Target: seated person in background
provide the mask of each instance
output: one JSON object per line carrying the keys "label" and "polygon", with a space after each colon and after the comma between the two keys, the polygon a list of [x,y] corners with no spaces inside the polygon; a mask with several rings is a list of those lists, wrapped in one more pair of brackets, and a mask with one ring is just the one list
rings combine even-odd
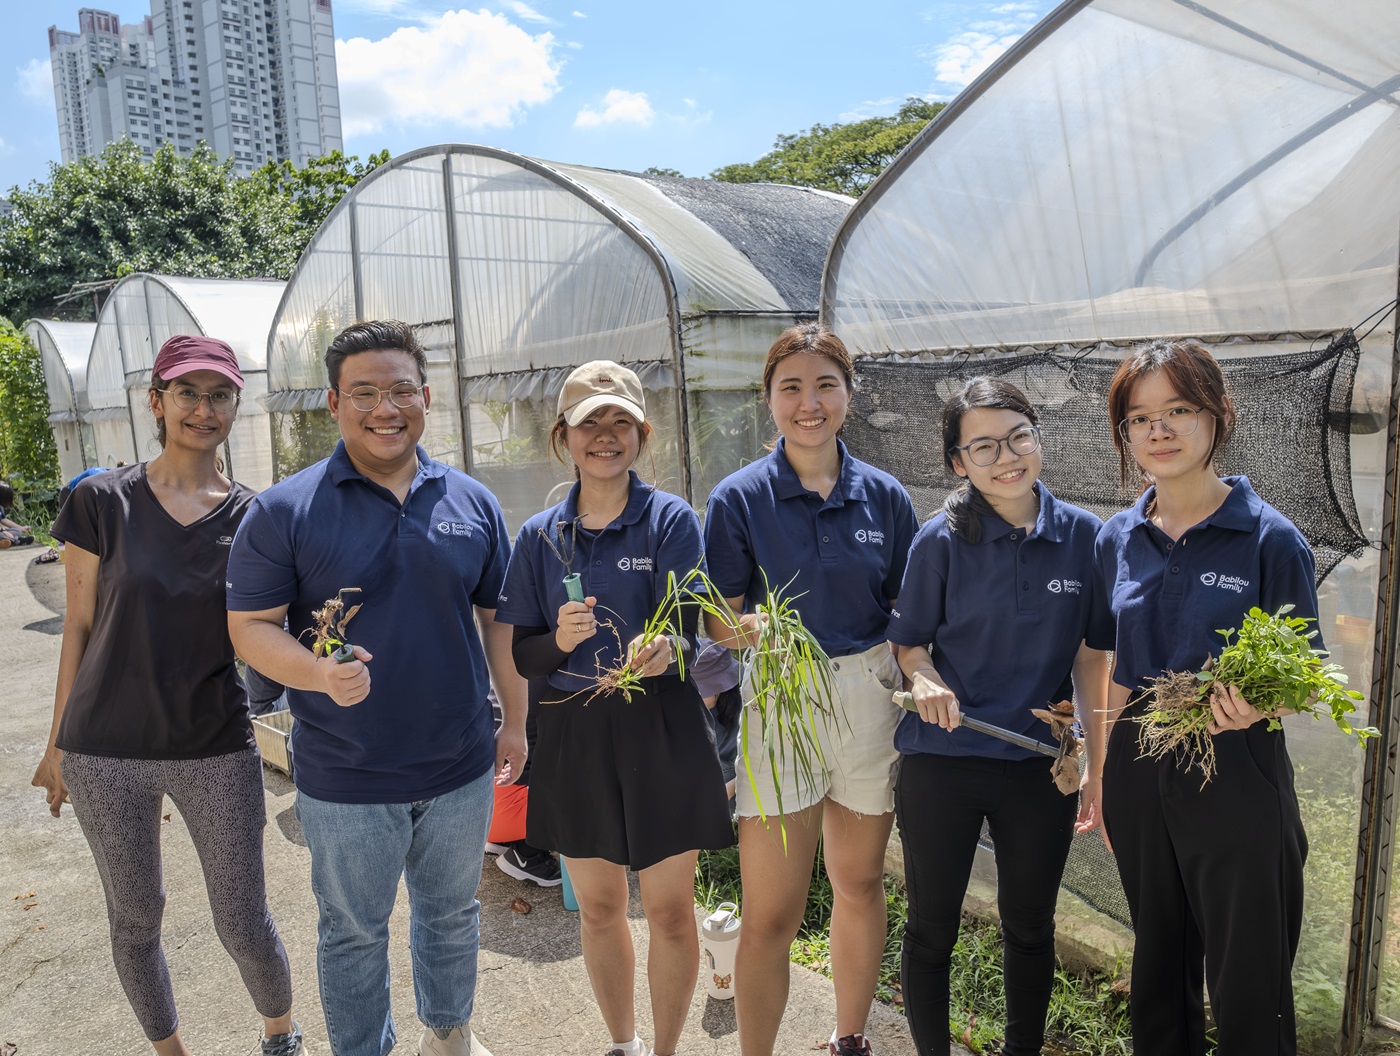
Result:
{"label": "seated person in background", "polygon": [[32,544],[34,540],[30,526],[19,524],[8,518],[9,508],[14,503],[15,494],[11,485],[0,480],[0,550],[14,546]]}

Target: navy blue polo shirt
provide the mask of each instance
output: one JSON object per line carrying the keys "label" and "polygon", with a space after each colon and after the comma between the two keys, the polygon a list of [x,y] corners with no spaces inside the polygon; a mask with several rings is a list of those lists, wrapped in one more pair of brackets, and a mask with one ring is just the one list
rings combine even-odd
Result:
{"label": "navy blue polo shirt", "polygon": [[[345,602],[363,606],[347,627],[348,640],[370,651],[371,692],[360,704],[341,708],[325,693],[288,689],[288,701],[297,722],[293,738],[296,786],[314,798],[343,803],[401,803],[433,798],[474,781],[494,765],[495,750],[486,662],[474,621],[473,606],[493,609],[505,575],[509,539],[499,504],[486,488],[460,471],[434,461],[418,448],[419,469],[402,506],[391,492],[358,473],[341,442],[331,457],[270,487],[254,500],[235,538],[228,566],[227,605],[233,611],[260,611],[288,605],[288,625],[293,636],[313,627],[312,612],[343,588],[359,587]],[[310,649],[312,634],[300,638]]]}
{"label": "navy blue polo shirt", "polygon": [[765,584],[792,600],[804,623],[831,657],[857,654],[885,640],[891,601],[898,593],[910,545],[918,526],[911,500],[902,485],[892,476],[853,457],[838,439],[841,464],[839,479],[826,500],[803,486],[780,441],[773,452],[723,479],[710,495],[705,522],[705,548],[710,578],[725,597],[745,596],[748,612],[766,597]]}
{"label": "navy blue polo shirt", "polygon": [[[1103,598],[1093,589],[1094,547],[1101,523],[1093,513],[1055,499],[1043,482],[1039,482],[1040,510],[1031,534],[995,515],[981,518],[982,540],[973,544],[953,533],[943,512],[924,524],[915,539],[887,637],[899,646],[929,646],[934,669],[968,716],[1052,744],[1050,728],[1029,710],[1072,697],[1071,667],[1082,644],[1102,650],[1112,647],[1112,622]],[[1032,757],[1035,753],[970,729],[945,730],[909,712],[902,717],[893,741],[900,752],[1019,759]]]}
{"label": "navy blue polo shirt", "polygon": [[[1314,557],[1306,540],[1290,521],[1255,493],[1246,477],[1223,477],[1232,489],[1220,508],[1174,542],[1149,520],[1147,512],[1156,492],[1151,487],[1133,507],[1110,518],[1101,530],[1096,549],[1096,573],[1109,597],[1116,626],[1115,682],[1135,691],[1166,671],[1196,670],[1225,647],[1225,640],[1216,630],[1238,628],[1252,606],[1273,614],[1286,603],[1296,606],[1292,615],[1318,619]],[[1320,635],[1312,640],[1314,648],[1325,648]]]}
{"label": "navy blue polo shirt", "polygon": [[568,599],[562,578],[571,572],[579,572],[585,596],[596,596],[595,618],[613,623],[613,631],[601,626],[593,638],[579,645],[549,678],[550,685],[571,694],[591,688],[590,680],[601,671],[621,666],[623,650],[658,609],[667,591],[668,574],[674,571],[679,581],[702,564],[702,545],[698,519],[689,504],[680,497],[654,489],[630,471],[629,501],[620,516],[605,528],[594,532],[578,526],[578,483],[574,485],[563,503],[527,519],[517,538],[497,608],[498,621],[526,627],[557,627],[557,611]]}

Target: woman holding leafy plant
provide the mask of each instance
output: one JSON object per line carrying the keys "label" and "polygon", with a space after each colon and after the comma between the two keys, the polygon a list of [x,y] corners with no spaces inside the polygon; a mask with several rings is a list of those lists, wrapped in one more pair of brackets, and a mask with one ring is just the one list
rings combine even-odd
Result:
{"label": "woman holding leafy plant", "polygon": [[[905,1011],[921,1056],[949,1053],[949,970],[971,868],[984,821],[990,826],[998,868],[998,901],[1004,938],[1005,1056],[1040,1054],[1055,968],[1055,912],[1060,882],[1077,818],[1083,831],[1098,826],[1110,617],[1092,585],[1095,538],[1102,523],[1094,514],[1058,500],[1038,478],[1043,460],[1036,412],[1019,388],[1000,378],[973,378],[943,406],[942,443],[945,464],[962,482],[915,538],[889,632],[919,711],[903,716],[893,742],[904,756],[895,795],[908,895],[908,918],[902,944],[901,975]],[[1037,741],[1052,742],[1050,728],[1031,712],[1072,696],[1090,749],[1083,779],[1059,788],[1044,755],[960,726],[962,713]]]}
{"label": "woman holding leafy plant", "polygon": [[706,556],[716,605],[706,612],[707,633],[714,641],[745,649],[748,665],[737,790],[743,921],[735,968],[736,1013],[744,1056],[770,1056],[788,999],[790,945],[801,923],[818,840],[833,888],[831,951],[837,1008],[829,1050],[837,1056],[863,1056],[871,1051],[864,1033],[884,950],[887,921],[883,876],[884,855],[893,822],[893,789],[899,757],[891,742],[900,711],[889,698],[901,677],[885,636],[917,523],[908,494],[893,477],[852,457],[839,437],[852,398],[852,357],[836,334],[816,323],[788,328],[768,350],[762,392],[781,436],[770,454],[724,479],[711,494],[706,518]]}
{"label": "woman holding leafy plant", "polygon": [[[529,519],[518,536],[495,618],[514,625],[514,656],[521,675],[548,689],[539,704],[525,837],[532,846],[556,849],[565,860],[579,906],[585,965],[612,1042],[609,1056],[646,1056],[648,1049],[637,1037],[633,1001],[634,952],[627,917],[627,868],[637,869],[650,938],[648,966],[656,1055],[673,1055],[697,980],[698,942],[693,913],[694,875],[699,849],[727,847],[734,842],[723,781],[703,701],[685,673],[685,656],[694,656],[694,616],[684,618],[675,585],[700,565],[701,541],[697,517],[685,501],[642,483],[632,468],[653,434],[637,374],[609,361],[595,361],[573,370],[562,389],[550,447],[562,462],[567,451],[578,480],[564,502]],[[579,600],[571,599],[565,576],[577,584]]]}
{"label": "woman holding leafy plant", "polygon": [[1199,1054],[1206,1050],[1202,981],[1208,986],[1221,1056],[1293,1054],[1296,1047],[1291,971],[1302,920],[1304,862],[1307,850],[1283,731],[1238,686],[1188,674],[1198,691],[1215,772],[1204,781],[1185,751],[1152,754],[1148,737],[1155,715],[1154,686],[1176,674],[1195,672],[1222,650],[1221,628],[1241,629],[1252,607],[1271,614],[1291,605],[1293,618],[1317,620],[1313,556],[1304,537],[1285,517],[1256,494],[1245,477],[1218,477],[1214,460],[1235,429],[1235,413],[1220,367],[1206,349],[1194,341],[1160,341],[1137,348],[1120,364],[1109,391],[1109,411],[1125,487],[1135,479],[1142,489],[1137,504],[1107,521],[1096,544],[1096,567],[1116,620],[1116,646],[1109,701],[1111,727],[1102,782],[1105,822],[1134,921],[1135,942],[1130,1003],[1136,1056]]}
{"label": "woman holding leafy plant", "polygon": [[162,945],[161,819],[165,795],[172,797],[200,856],[218,936],[233,957],[263,1023],[263,1056],[299,1056],[303,1037],[291,1018],[292,989],[287,957],[266,903],[262,842],[265,816],[262,770],[228,632],[225,585],[230,543],[255,493],[222,475],[218,454],[235,420],[243,381],[233,349],[214,338],[181,335],[166,341],[156,358],[148,397],[162,450],[154,460],[90,477],[73,490],[52,530],[66,545],[67,604],[50,743],[32,782],[45,788],[50,812],[57,818],[68,795],[95,857],[106,898],[116,972],[141,1026],[159,1056],[186,1056]]}

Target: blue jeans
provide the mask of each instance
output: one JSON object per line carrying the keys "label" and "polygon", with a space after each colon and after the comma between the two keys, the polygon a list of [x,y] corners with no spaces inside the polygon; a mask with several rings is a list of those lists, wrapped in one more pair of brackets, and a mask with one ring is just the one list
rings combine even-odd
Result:
{"label": "blue jeans", "polygon": [[318,800],[298,791],[296,809],[312,858],[311,880],[319,908],[317,962],[321,999],[333,1056],[385,1056],[395,1045],[396,1035],[390,1006],[388,924],[396,899],[400,875],[406,875],[410,904],[410,945],[417,1016],[426,1026],[448,1030],[468,1023],[472,1013],[477,970],[480,907],[476,898],[493,801],[493,776],[489,771],[461,788],[429,800],[397,804],[344,804]]}

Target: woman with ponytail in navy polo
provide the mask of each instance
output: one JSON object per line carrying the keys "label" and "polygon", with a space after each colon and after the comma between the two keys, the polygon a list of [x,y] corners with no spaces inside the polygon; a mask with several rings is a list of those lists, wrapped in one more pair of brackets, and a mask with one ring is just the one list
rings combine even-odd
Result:
{"label": "woman with ponytail in navy polo", "polygon": [[[1005,1056],[1033,1056],[1041,1051],[1054,974],[1055,911],[1060,881],[1075,826],[1085,832],[1098,825],[1110,620],[1092,585],[1094,544],[1101,523],[1094,514],[1057,500],[1039,478],[1042,460],[1036,412],[1019,388],[1001,379],[981,377],[969,381],[943,408],[943,460],[962,482],[914,540],[889,633],[919,711],[902,718],[893,742],[904,756],[895,796],[910,907],[900,959],[904,1006],[920,1056],[949,1054],[948,1007],[950,961],[959,930],[961,908],[984,820],[990,828],[998,869],[998,901],[1004,938]],[[963,715],[1051,744],[1051,729],[1030,711],[1072,696],[1089,744],[1079,798],[1058,789],[1045,755],[959,726]]]}

